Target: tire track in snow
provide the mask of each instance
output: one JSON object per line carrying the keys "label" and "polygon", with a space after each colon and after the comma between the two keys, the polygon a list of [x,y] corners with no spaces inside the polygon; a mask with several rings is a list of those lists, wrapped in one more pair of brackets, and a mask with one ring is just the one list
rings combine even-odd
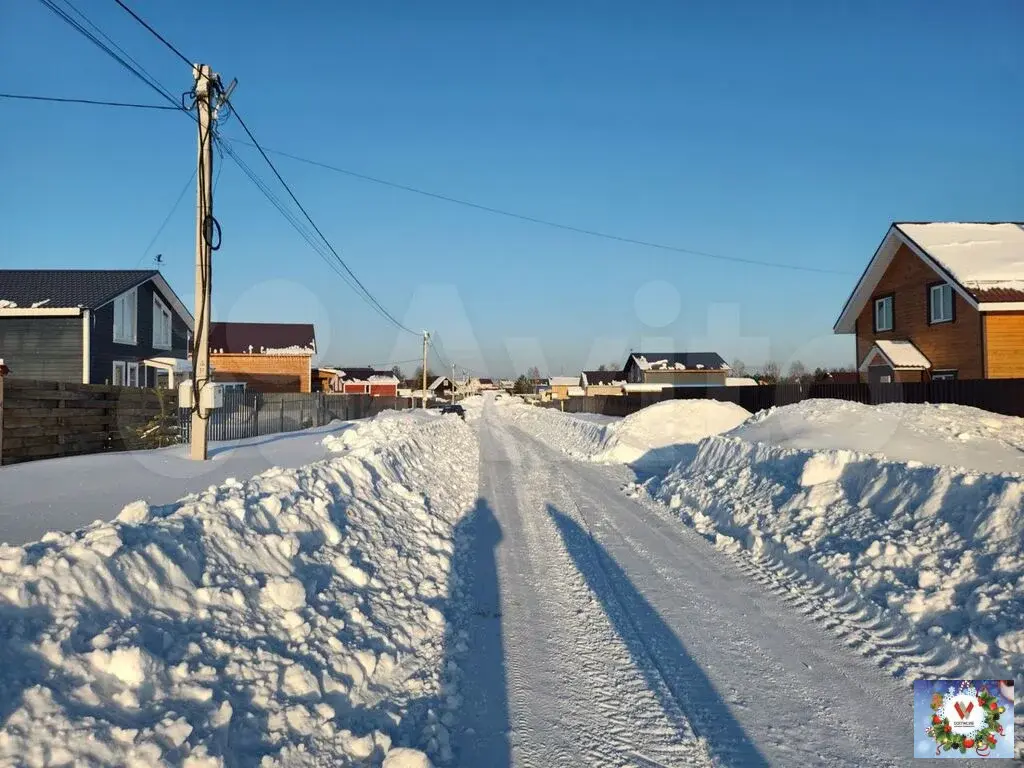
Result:
{"label": "tire track in snow", "polygon": [[518,449],[518,442],[486,418],[480,431],[482,464],[481,495],[490,502],[505,532],[499,560],[503,611],[508,641],[505,655],[508,673],[513,758],[516,765],[544,767],[554,765],[649,766],[653,767],[711,765],[701,742],[695,740],[686,720],[667,716],[626,648],[573,562],[547,510],[554,481],[544,464]]}

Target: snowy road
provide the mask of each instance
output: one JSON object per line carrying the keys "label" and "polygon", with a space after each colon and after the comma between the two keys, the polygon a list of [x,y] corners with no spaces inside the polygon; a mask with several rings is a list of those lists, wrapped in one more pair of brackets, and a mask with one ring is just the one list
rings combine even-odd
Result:
{"label": "snowy road", "polygon": [[464,724],[471,729],[455,743],[459,765],[635,765],[639,766],[762,765],[882,766],[907,764],[913,754],[911,696],[909,690],[789,601],[743,572],[698,535],[651,512],[621,492],[626,470],[568,462],[563,455],[506,423],[493,402],[485,404],[478,426],[481,445],[477,526],[489,531],[476,562],[466,678],[479,684],[465,687]]}

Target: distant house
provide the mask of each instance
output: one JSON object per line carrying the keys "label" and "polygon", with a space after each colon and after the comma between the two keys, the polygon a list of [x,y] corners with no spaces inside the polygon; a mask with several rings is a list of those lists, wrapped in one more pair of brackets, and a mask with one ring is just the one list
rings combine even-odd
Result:
{"label": "distant house", "polygon": [[491,378],[478,378],[480,392],[481,391],[492,391],[497,390],[501,387]]}
{"label": "distant house", "polygon": [[682,353],[631,353],[625,364],[623,371],[626,381],[624,392],[659,391],[666,388],[690,386],[725,386],[728,375],[731,369],[721,356],[713,352],[686,352]]}
{"label": "distant house", "polygon": [[391,371],[378,371],[371,368],[345,366],[342,370],[343,374],[341,380],[343,394],[364,394],[387,397],[397,397],[400,381]]}
{"label": "distant house", "polygon": [[428,388],[431,397],[441,399],[450,397],[455,387],[452,381],[446,376],[441,376],[435,378]]}
{"label": "distant house", "polygon": [[893,223],[843,307],[833,332],[856,335],[856,364],[863,382],[905,382],[963,378],[967,379],[1024,377],[1024,225],[1017,223]]}
{"label": "distant house", "polygon": [[577,376],[554,376],[549,378],[549,387],[551,395],[551,399],[556,400],[569,399],[569,389],[579,387],[581,379]]}
{"label": "distant house", "polygon": [[508,393],[512,393],[515,387],[515,381],[511,379],[501,379],[498,383],[500,389]]}
{"label": "distant house", "polygon": [[178,378],[190,376],[189,339],[194,324],[192,315],[158,270],[0,270],[0,353],[13,377],[55,381],[154,387],[174,387]]}
{"label": "distant house", "polygon": [[342,391],[342,380],[344,373],[342,369],[334,367],[325,367],[312,368],[312,392],[339,393]]}
{"label": "distant house", "polygon": [[316,352],[315,330],[312,324],[233,322],[214,322],[210,329],[210,359],[215,381],[242,383],[250,390],[261,392],[312,392],[312,358]]}
{"label": "distant house", "polygon": [[627,383],[625,375],[622,371],[582,371],[580,378],[579,385],[583,388],[587,396],[614,396],[623,394],[623,386]]}

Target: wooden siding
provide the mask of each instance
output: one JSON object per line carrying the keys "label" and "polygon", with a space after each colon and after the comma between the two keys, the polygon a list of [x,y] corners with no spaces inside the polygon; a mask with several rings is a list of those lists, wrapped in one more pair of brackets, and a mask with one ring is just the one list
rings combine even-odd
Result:
{"label": "wooden siding", "polygon": [[[170,300],[159,291],[153,282],[149,281],[138,287],[136,345],[113,342],[113,323],[114,301],[93,311],[90,343],[91,355],[91,382],[100,385],[113,383],[113,361],[136,362],[140,363],[140,385],[156,386],[156,373],[154,369],[146,369],[141,364],[145,359],[162,356],[180,358],[188,357],[187,339],[189,331],[185,320],[176,314]],[[172,348],[168,350],[153,347],[153,295],[158,296],[172,313]]]}
{"label": "wooden siding", "polygon": [[1007,312],[1005,313],[988,313],[984,314],[986,369],[988,378],[1024,378],[1024,312]]}
{"label": "wooden siding", "polygon": [[83,334],[83,321],[80,316],[56,317],[35,316],[31,317],[0,317],[0,357],[10,369],[10,375],[20,378],[41,379],[65,382],[82,382],[83,374],[82,344]]}
{"label": "wooden siding", "polygon": [[311,391],[311,357],[307,355],[281,355],[212,353],[210,357],[214,381],[235,382],[244,381],[248,388],[258,392],[302,392],[307,393]]}
{"label": "wooden siding", "polygon": [[[933,369],[956,369],[961,379],[984,378],[983,355],[981,336],[981,315],[953,290],[954,322],[929,325],[928,287],[939,280],[938,275],[905,246],[901,246],[857,320],[857,367],[861,364],[876,339],[911,340],[931,363]],[[874,332],[874,298],[893,294],[893,331]]]}

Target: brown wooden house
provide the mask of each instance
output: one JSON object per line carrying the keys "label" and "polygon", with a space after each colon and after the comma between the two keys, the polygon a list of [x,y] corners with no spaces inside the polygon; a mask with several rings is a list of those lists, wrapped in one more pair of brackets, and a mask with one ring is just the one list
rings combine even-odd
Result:
{"label": "brown wooden house", "polygon": [[248,389],[263,392],[310,392],[312,388],[312,358],[316,351],[314,326],[310,324],[211,322],[210,337],[210,352],[215,381],[244,383]]}
{"label": "brown wooden house", "polygon": [[1013,223],[893,223],[847,301],[833,329],[837,333],[856,335],[856,362],[862,382],[903,382],[956,378],[971,379],[1024,377],[1024,225]]}

